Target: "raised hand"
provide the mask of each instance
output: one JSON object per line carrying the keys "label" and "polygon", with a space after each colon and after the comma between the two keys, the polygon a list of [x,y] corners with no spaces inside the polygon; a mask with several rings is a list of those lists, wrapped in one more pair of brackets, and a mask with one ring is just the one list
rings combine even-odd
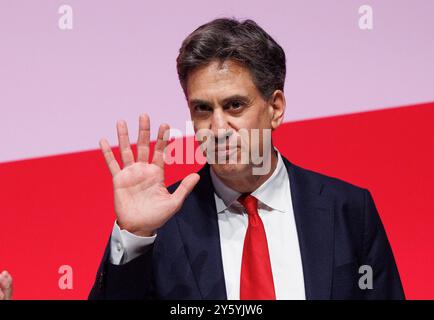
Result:
{"label": "raised hand", "polygon": [[13,288],[13,281],[11,275],[6,271],[4,271],[0,273],[0,300],[9,300],[12,298]]}
{"label": "raised hand", "polygon": [[137,157],[136,162],[129,141],[127,125],[125,121],[120,121],[116,124],[121,158],[123,165],[122,170],[116,160],[109,144],[105,138],[100,141],[100,147],[113,178],[114,196],[114,205],[118,224],[121,229],[125,229],[139,236],[150,236],[180,209],[186,197],[192,190],[199,180],[199,174],[193,173],[184,178],[173,194],[169,193],[164,183],[164,150],[168,142],[164,138],[164,133],[170,129],[167,124],[160,125],[154,151],[152,162],[148,162],[150,137],[150,121],[148,115],[144,114],[139,117],[139,131],[137,143]]}

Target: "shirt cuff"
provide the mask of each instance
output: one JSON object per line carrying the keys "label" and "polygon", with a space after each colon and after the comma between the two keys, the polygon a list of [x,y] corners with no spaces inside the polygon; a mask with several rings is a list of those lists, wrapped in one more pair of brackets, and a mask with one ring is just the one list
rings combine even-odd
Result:
{"label": "shirt cuff", "polygon": [[129,262],[139,256],[145,253],[150,246],[155,240],[157,235],[156,234],[150,237],[143,237],[137,236],[131,233],[126,230],[121,230],[116,221],[115,221],[111,236],[110,243],[110,262],[115,265],[120,265],[125,264]]}

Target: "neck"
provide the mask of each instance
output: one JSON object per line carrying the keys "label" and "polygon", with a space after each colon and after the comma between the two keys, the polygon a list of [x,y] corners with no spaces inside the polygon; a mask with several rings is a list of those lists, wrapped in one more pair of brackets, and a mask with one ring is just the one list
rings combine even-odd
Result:
{"label": "neck", "polygon": [[[264,175],[257,175],[249,174],[243,177],[234,179],[228,179],[224,177],[219,177],[226,186],[241,193],[251,193],[264,183],[273,173],[277,166],[278,157],[276,152],[273,148],[271,151],[271,155],[270,159],[271,163],[270,169],[268,173]],[[250,168],[248,173],[251,173],[252,168]]]}

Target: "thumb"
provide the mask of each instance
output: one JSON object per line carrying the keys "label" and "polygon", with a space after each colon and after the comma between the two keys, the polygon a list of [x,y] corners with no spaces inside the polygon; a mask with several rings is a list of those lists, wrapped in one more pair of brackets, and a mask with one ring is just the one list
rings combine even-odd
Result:
{"label": "thumb", "polygon": [[188,195],[193,189],[198,182],[200,178],[200,176],[196,173],[192,173],[185,177],[179,185],[178,187],[172,195],[172,197],[176,204],[176,207],[179,208],[183,203]]}

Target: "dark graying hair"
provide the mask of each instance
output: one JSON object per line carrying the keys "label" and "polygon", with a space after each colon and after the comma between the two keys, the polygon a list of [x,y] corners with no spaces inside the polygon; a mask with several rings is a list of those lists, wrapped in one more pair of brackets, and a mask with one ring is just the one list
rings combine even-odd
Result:
{"label": "dark graying hair", "polygon": [[189,73],[194,69],[200,66],[206,65],[215,60],[223,62],[229,59],[242,63],[250,72],[253,81],[259,91],[264,99],[267,101],[275,90],[284,90],[284,86],[286,70],[285,55],[284,51],[279,44],[256,23],[252,20],[239,21],[235,19],[225,18],[220,18],[212,21],[201,26],[191,33],[183,42],[177,58],[177,69],[180,82],[186,96],[187,96],[186,87]]}

